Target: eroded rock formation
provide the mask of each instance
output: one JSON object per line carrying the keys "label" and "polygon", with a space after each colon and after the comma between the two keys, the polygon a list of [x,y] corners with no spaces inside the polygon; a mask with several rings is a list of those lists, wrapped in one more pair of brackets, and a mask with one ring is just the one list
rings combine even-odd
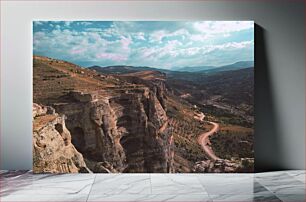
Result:
{"label": "eroded rock formation", "polygon": [[[78,151],[82,154],[88,168],[94,172],[159,172],[163,173],[173,171],[173,146],[174,142],[171,138],[171,129],[168,125],[168,118],[166,114],[166,105],[167,97],[165,93],[166,89],[164,81],[166,75],[157,71],[148,71],[130,75],[119,75],[115,74],[111,75],[100,74],[95,71],[77,66],[68,62],[37,56],[35,56],[33,63],[33,92],[34,102],[54,108],[57,113],[66,117],[65,124],[71,135],[71,142]],[[39,164],[42,170],[45,165]]]}
{"label": "eroded rock formation", "polygon": [[220,159],[215,161],[211,160],[207,160],[198,162],[197,161],[194,167],[193,171],[199,173],[225,173],[254,172],[254,159],[252,158],[242,158],[238,160],[231,159],[231,160],[224,159]]}
{"label": "eroded rock formation", "polygon": [[66,124],[72,135],[72,142],[75,146],[84,156],[89,161],[88,166],[95,172],[101,172],[101,166],[106,168],[112,172],[167,172],[169,169],[169,160],[168,151],[170,147],[168,139],[170,138],[167,128],[160,130],[167,120],[166,113],[155,93],[146,87],[139,89],[111,89],[118,92],[115,96],[101,96],[102,92],[90,93],[74,92],[66,95],[61,98],[64,102],[56,103],[53,105],[57,111],[67,116]]}
{"label": "eroded rock formation", "polygon": [[63,116],[59,116],[52,108],[40,105],[34,103],[33,106],[33,169],[35,173],[71,173],[86,172],[90,172],[86,165],[82,156],[71,143],[71,136],[65,125],[65,120]]}

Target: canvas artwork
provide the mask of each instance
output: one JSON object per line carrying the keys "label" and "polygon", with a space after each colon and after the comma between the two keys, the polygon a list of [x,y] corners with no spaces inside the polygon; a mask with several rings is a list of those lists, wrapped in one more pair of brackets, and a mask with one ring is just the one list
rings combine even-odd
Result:
{"label": "canvas artwork", "polygon": [[254,162],[254,21],[33,21],[33,169],[35,173],[202,173],[253,172]]}

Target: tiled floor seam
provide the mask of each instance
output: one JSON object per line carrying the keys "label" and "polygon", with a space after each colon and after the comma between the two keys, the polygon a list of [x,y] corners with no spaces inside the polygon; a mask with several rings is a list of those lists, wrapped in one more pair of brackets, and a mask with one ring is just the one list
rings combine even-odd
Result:
{"label": "tiled floor seam", "polygon": [[259,180],[254,179],[254,183],[256,181],[258,183],[266,189],[271,193],[274,195],[276,194],[272,191],[266,186],[258,181]]}
{"label": "tiled floor seam", "polygon": [[[283,202],[274,192],[269,189],[268,188],[268,187],[262,184],[258,181],[255,179],[254,178],[254,182],[256,182],[261,186],[265,188],[268,192],[270,194],[274,197],[277,198],[275,199],[280,201],[278,202]],[[253,199],[255,201],[256,201],[255,198],[258,197],[256,194],[258,193],[254,192]],[[261,196],[263,195],[260,194],[259,192],[259,196]],[[273,200],[274,202],[274,199]]]}
{"label": "tiled floor seam", "polygon": [[[275,197],[280,201],[282,202],[282,201],[278,196],[278,194],[273,192],[273,191],[269,189],[270,188],[266,186],[259,182],[260,181],[254,180],[258,182],[256,183],[258,183],[265,188]],[[293,200],[292,202],[294,202]],[[295,202],[297,202],[296,200]]]}
{"label": "tiled floor seam", "polygon": [[152,182],[151,177],[152,179],[152,174],[149,175],[150,179],[150,194],[152,195],[153,194],[152,187]]}
{"label": "tiled floor seam", "polygon": [[210,195],[206,189],[207,188],[203,185],[198,177],[198,175],[196,178],[201,186],[203,188],[207,195],[210,202],[213,202],[213,199]]}
{"label": "tiled floor seam", "polygon": [[97,176],[95,173],[94,178],[93,183],[92,183],[87,197],[86,202],[88,202],[92,189],[93,186],[95,182]]}

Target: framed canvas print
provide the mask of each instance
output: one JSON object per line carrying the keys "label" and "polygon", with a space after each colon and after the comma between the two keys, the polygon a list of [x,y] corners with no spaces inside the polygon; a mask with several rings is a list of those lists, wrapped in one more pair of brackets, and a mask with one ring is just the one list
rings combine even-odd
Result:
{"label": "framed canvas print", "polygon": [[254,160],[254,21],[33,21],[33,169],[35,173],[199,173],[253,172]]}

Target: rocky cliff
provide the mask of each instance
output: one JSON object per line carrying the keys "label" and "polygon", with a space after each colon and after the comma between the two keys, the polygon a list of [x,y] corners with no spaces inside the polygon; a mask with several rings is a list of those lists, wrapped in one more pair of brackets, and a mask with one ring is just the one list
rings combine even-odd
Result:
{"label": "rocky cliff", "polygon": [[128,90],[116,89],[111,90],[122,91],[116,96],[106,97],[100,96],[99,92],[93,93],[72,92],[62,97],[66,102],[54,103],[55,109],[61,113],[67,116],[66,124],[72,135],[72,142],[75,146],[85,157],[90,163],[88,164],[95,173],[101,171],[97,164],[105,164],[108,169],[112,169],[116,172],[167,172],[168,168],[168,160],[167,151],[169,147],[168,142],[169,135],[166,129],[160,130],[167,120],[166,114],[163,108],[154,93],[147,88],[141,89],[132,89]]}
{"label": "rocky cliff", "polygon": [[234,159],[229,160],[225,159],[215,160],[217,161],[210,160],[202,161],[198,162],[194,165],[193,172],[200,173],[243,173],[250,172],[250,173],[254,172],[254,159],[252,158],[241,158],[240,160]]}
{"label": "rocky cliff", "polygon": [[[156,85],[151,86],[144,83],[132,83],[119,77],[111,76],[106,76],[64,62],[51,59],[46,60],[44,57],[35,57],[34,62],[34,101],[40,103],[54,107],[56,112],[66,117],[66,126],[71,134],[71,142],[83,156],[89,169],[96,172],[170,172],[172,157],[170,154],[171,146],[170,137],[171,135],[167,126],[168,120],[165,109],[165,105],[163,93],[163,89]],[[39,166],[44,167],[41,161]]]}
{"label": "rocky cliff", "polygon": [[68,173],[89,172],[87,167],[82,156],[71,143],[71,136],[65,125],[65,121],[63,116],[58,115],[52,108],[40,105],[34,103],[33,106],[33,169],[35,173]]}

